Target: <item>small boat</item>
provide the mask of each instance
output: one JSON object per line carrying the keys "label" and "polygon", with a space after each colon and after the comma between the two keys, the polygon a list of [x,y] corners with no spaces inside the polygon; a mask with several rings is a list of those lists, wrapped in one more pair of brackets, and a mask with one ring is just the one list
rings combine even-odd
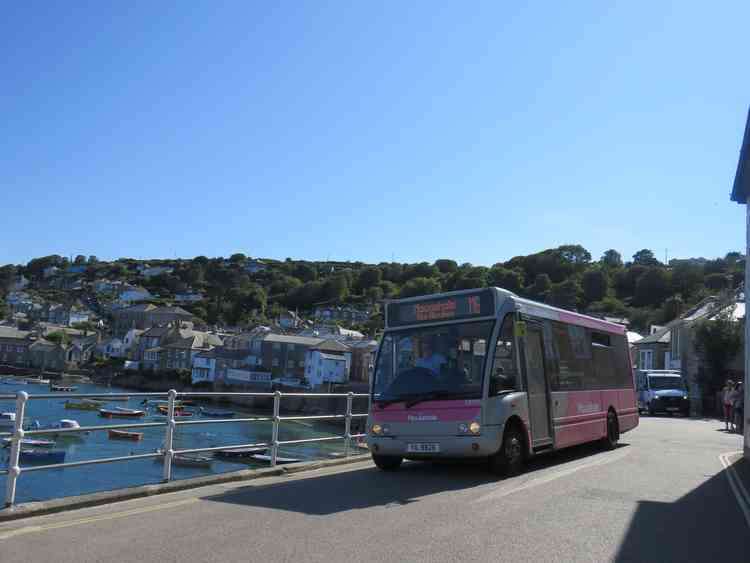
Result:
{"label": "small boat", "polygon": [[112,397],[102,396],[99,396],[90,398],[93,400],[108,402],[125,402],[129,401],[129,397]]}
{"label": "small boat", "polygon": [[103,407],[104,403],[99,401],[88,399],[83,399],[79,401],[67,400],[64,405],[66,409],[79,410],[98,410]]}
{"label": "small boat", "polygon": [[[250,456],[254,460],[267,463],[271,463],[271,455],[263,454],[254,454]],[[282,464],[300,462],[301,459],[277,456],[276,461],[277,464]]]}
{"label": "small boat", "polygon": [[236,414],[232,411],[218,411],[208,410],[202,407],[200,407],[199,411],[201,416],[205,417],[216,418],[233,418]]}
{"label": "small boat", "polygon": [[[175,419],[192,417],[194,413],[186,411],[181,412],[179,411],[175,411],[174,416]],[[164,413],[165,414],[154,414],[152,418],[160,419],[164,419],[168,418],[168,414]]]}
{"label": "small boat", "polygon": [[74,392],[77,388],[78,387],[72,386],[62,386],[51,384],[50,385],[50,391],[55,392]]}
{"label": "small boat", "polygon": [[39,421],[35,421],[29,428],[33,430],[50,430],[49,434],[55,441],[81,441],[84,439],[84,435],[90,432],[71,432],[57,433],[56,430],[76,428],[80,428],[80,424],[76,420],[68,419],[61,419],[60,421],[46,426],[42,426]]}
{"label": "small boat", "polygon": [[109,439],[120,439],[138,441],[143,439],[143,432],[132,432],[123,430],[111,429],[108,432]]}
{"label": "small boat", "polygon": [[16,414],[13,412],[2,412],[0,415],[0,430],[9,429],[15,429]]}
{"label": "small boat", "polygon": [[56,464],[64,462],[66,453],[65,450],[46,450],[26,449],[22,449],[19,453],[19,461],[23,463],[32,464]]}
{"label": "small boat", "polygon": [[[39,439],[23,438],[21,441],[21,447],[27,446],[32,448],[37,447],[47,448],[46,447],[55,447],[55,441]],[[5,447],[9,447],[12,442],[12,438],[4,438],[3,440]]]}
{"label": "small boat", "polygon": [[125,418],[140,417],[146,414],[143,410],[131,409],[117,407],[113,409],[99,409],[99,413],[101,417],[108,418]]}
{"label": "small boat", "polygon": [[231,448],[219,450],[214,452],[214,456],[225,459],[236,459],[249,458],[256,454],[263,454],[267,452],[267,448],[263,447],[254,448],[250,447],[248,448]]}
{"label": "small boat", "polygon": [[214,460],[210,457],[198,455],[174,454],[172,461],[176,466],[210,468],[213,461]]}
{"label": "small boat", "polygon": [[27,382],[31,384],[48,385],[50,385],[50,380],[48,379],[44,379],[40,378],[38,379],[28,379]]}

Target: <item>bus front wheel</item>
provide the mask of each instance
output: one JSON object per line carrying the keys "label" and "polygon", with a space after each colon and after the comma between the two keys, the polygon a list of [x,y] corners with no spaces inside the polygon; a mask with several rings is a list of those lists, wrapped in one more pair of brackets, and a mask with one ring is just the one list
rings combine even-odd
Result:
{"label": "bus front wheel", "polygon": [[518,475],[523,471],[524,461],[524,439],[522,434],[517,426],[512,426],[505,431],[502,445],[498,452],[489,458],[491,472],[499,475],[508,477]]}
{"label": "bus front wheel", "polygon": [[387,471],[394,471],[398,469],[402,464],[403,458],[398,456],[392,456],[384,455],[372,454],[372,458],[374,463],[380,470]]}

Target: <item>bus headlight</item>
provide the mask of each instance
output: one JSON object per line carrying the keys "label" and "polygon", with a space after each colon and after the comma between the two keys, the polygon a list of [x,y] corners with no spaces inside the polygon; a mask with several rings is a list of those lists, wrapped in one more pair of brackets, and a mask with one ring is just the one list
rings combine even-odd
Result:
{"label": "bus headlight", "polygon": [[371,428],[372,435],[373,434],[379,435],[383,433],[383,428],[378,424],[373,424]]}
{"label": "bus headlight", "polygon": [[479,434],[481,429],[481,425],[477,422],[475,421],[470,423],[468,427],[469,431],[473,434]]}

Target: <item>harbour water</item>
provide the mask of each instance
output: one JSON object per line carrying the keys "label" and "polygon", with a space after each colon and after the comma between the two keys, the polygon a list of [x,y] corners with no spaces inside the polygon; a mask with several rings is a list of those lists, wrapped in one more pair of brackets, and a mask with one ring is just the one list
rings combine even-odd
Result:
{"label": "harbour water", "polygon": [[[91,465],[80,467],[22,473],[17,483],[16,503],[21,503],[110,490],[146,484],[162,482],[162,464],[159,458]],[[133,429],[144,434],[141,441],[112,440],[106,431],[93,431],[80,437],[58,440],[54,449],[66,450],[65,462],[105,458],[154,452],[163,447],[165,427]],[[182,449],[269,442],[271,437],[271,422],[239,423],[178,425],[174,440],[174,449]],[[133,422],[163,421],[153,407],[149,408],[147,416],[139,419],[104,419],[95,411],[71,410],[65,407],[65,398],[30,400],[26,406],[25,427],[37,421],[43,426],[57,423],[62,419],[74,419],[82,426],[89,426]],[[288,421],[280,425],[280,440],[296,440],[343,434],[343,424],[335,426],[326,423],[306,421]],[[343,440],[280,447],[279,456],[308,460],[341,456],[345,450]],[[232,461],[214,458],[210,468],[172,466],[174,480],[264,466],[263,462],[245,461]],[[15,379],[0,375],[0,394],[14,394],[21,389],[31,394],[50,393],[47,385],[26,383],[21,385],[22,378]],[[76,393],[122,393],[128,390],[85,383],[69,383],[76,386]],[[227,405],[220,406],[205,404],[206,408],[223,411],[232,410],[237,418],[245,416],[267,416],[267,413],[252,413]],[[122,407],[145,409],[140,398],[133,397],[126,402],[113,402],[106,404],[107,408]],[[15,400],[0,400],[0,412],[15,412]],[[9,448],[0,450],[0,466],[6,468]],[[6,476],[0,474],[0,495],[5,493]],[[198,406],[187,409],[197,411]]]}

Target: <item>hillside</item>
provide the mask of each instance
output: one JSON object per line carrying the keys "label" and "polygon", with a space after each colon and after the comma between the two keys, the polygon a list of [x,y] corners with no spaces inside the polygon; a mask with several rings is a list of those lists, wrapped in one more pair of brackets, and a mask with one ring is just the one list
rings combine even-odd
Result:
{"label": "hillside", "polygon": [[[673,259],[667,264],[660,263],[650,250],[643,249],[625,263],[617,251],[609,250],[596,261],[581,245],[564,245],[525,256],[518,256],[490,267],[460,264],[448,259],[412,264],[284,260],[252,260],[239,253],[227,259],[200,256],[190,259],[141,261],[125,258],[110,262],[79,256],[72,262],[56,255],[33,259],[24,266],[7,265],[0,268],[0,297],[6,296],[20,275],[28,279],[30,289],[70,303],[99,279],[127,282],[149,290],[158,302],[171,302],[178,293],[195,292],[204,296],[201,302],[183,307],[212,324],[241,325],[275,318],[283,310],[292,309],[308,315],[318,305],[352,305],[373,310],[370,322],[359,327],[371,333],[383,324],[378,305],[385,298],[406,297],[442,291],[498,286],[530,298],[573,310],[629,318],[633,330],[643,331],[651,324],[664,324],[706,295],[738,287],[744,279],[744,256],[734,251],[718,259]],[[51,283],[44,271],[54,266],[60,269],[56,279],[80,279],[80,285]],[[162,273],[145,278],[143,270],[147,267],[166,269]],[[0,300],[0,314],[5,314],[6,305]]]}

